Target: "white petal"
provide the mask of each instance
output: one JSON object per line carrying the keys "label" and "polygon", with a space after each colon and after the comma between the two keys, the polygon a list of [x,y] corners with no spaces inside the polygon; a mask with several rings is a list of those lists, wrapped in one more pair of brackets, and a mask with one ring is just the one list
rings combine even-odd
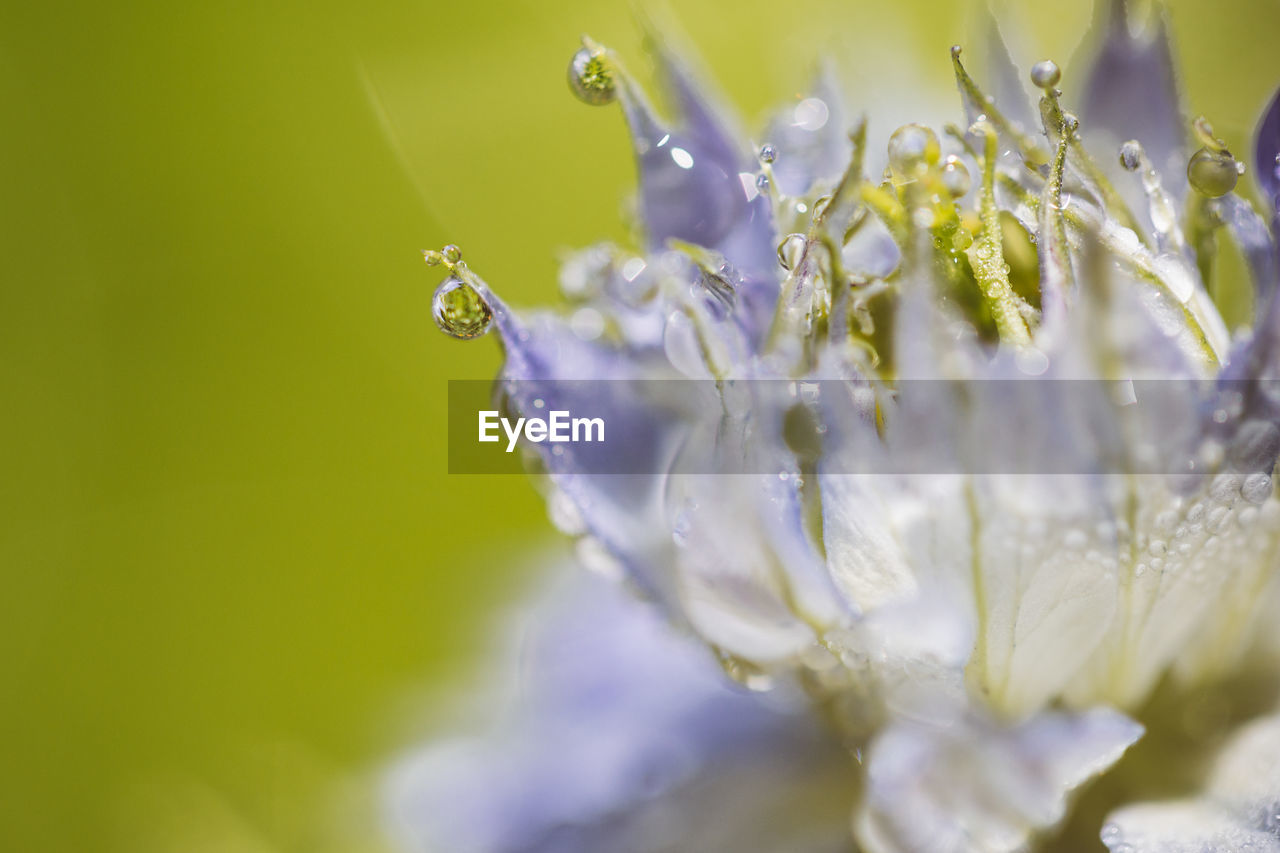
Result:
{"label": "white petal", "polygon": [[882,733],[872,745],[867,771],[867,792],[854,824],[858,839],[869,853],[992,853],[1019,850],[1032,832],[1053,826],[1064,817],[1069,792],[1111,765],[1141,735],[1143,727],[1115,711],[1099,709],[1076,715],[1045,713],[1016,728],[970,717],[960,718],[945,726],[898,722]]}

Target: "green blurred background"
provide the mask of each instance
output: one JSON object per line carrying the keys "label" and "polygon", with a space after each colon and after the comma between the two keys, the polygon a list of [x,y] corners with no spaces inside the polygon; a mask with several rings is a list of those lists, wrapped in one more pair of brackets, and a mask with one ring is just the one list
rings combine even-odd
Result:
{"label": "green blurred background", "polygon": [[[443,447],[445,380],[491,376],[498,362],[495,342],[453,343],[431,328],[428,300],[439,274],[422,266],[420,250],[457,241],[472,266],[514,303],[553,302],[558,252],[626,232],[618,214],[633,171],[617,110],[587,108],[568,95],[563,69],[583,30],[639,61],[638,35],[625,2],[247,2],[206,3],[5,3],[0,11],[0,483],[0,632],[0,847],[7,850],[236,851],[379,851],[374,780],[382,763],[429,732],[443,689],[464,685],[491,643],[491,619],[532,582],[532,555],[550,538],[536,491],[520,478],[446,476]],[[966,4],[725,0],[680,9],[677,18],[728,96],[752,122],[803,87],[819,51],[836,56],[856,100],[952,95],[947,47],[971,31]],[[1240,149],[1279,74],[1280,2],[1176,2],[1171,7],[1190,100]],[[1017,59],[1069,58],[1092,13],[1083,3],[1009,10],[1030,45]]]}

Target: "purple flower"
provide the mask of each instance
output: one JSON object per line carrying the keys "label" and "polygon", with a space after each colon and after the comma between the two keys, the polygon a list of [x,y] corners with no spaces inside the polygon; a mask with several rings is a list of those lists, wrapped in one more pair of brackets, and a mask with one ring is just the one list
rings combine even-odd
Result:
{"label": "purple flower", "polygon": [[[410,850],[761,850],[1008,851],[1027,849],[1068,819],[1077,789],[1115,764],[1132,744],[1168,742],[1167,708],[1245,671],[1280,675],[1269,609],[1276,606],[1280,511],[1270,480],[1280,451],[1280,398],[1273,393],[1280,328],[1274,222],[1237,193],[1243,168],[1204,119],[1183,118],[1162,17],[1137,28],[1119,1],[1102,21],[1096,57],[1072,114],[1072,84],[1051,61],[1032,68],[1039,110],[1027,103],[993,21],[993,99],[951,50],[967,126],[903,125],[877,147],[865,119],[849,123],[831,72],[767,126],[767,144],[750,150],[670,48],[651,38],[677,114],[663,121],[614,53],[588,39],[570,64],[570,86],[588,104],[622,103],[636,154],[645,231],[638,247],[593,246],[567,262],[562,277],[568,310],[515,312],[450,247],[427,258],[449,270],[435,309],[441,329],[463,338],[494,328],[507,356],[497,385],[503,410],[518,416],[591,408],[622,436],[610,446],[531,444],[558,526],[578,539],[583,562],[613,578],[563,582],[537,607],[519,678],[528,690],[478,739],[435,745],[398,767],[389,786],[395,826]],[[1168,806],[1128,804],[1165,791],[1134,759],[1114,768],[1118,789],[1091,826],[1113,850],[1220,849],[1280,849],[1275,818],[1280,779],[1248,770],[1247,749],[1280,759],[1265,721],[1220,757],[1201,801]],[[1232,330],[1223,319],[1216,246],[1230,238],[1245,252],[1254,295],[1253,321]],[[1260,125],[1255,175],[1273,200],[1280,196],[1280,99]]]}

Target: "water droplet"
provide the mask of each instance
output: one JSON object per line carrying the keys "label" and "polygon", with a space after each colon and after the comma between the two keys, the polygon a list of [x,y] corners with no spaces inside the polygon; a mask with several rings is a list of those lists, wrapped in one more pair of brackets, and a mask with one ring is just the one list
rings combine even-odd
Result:
{"label": "water droplet", "polygon": [[936,134],[929,127],[914,123],[901,126],[891,135],[888,144],[888,154],[890,163],[895,172],[906,178],[916,178],[939,160],[940,148]]}
{"label": "water droplet", "polygon": [[575,501],[561,490],[557,489],[552,492],[548,502],[548,515],[554,526],[562,532],[571,536],[583,535],[587,529],[585,521]]}
{"label": "water droplet", "polygon": [[948,193],[954,198],[959,198],[967,194],[971,187],[971,176],[963,161],[954,155],[946,157],[942,167],[941,174],[942,182]]}
{"label": "water droplet", "polygon": [[1050,361],[1047,355],[1039,349],[1033,346],[1027,346],[1018,350],[1015,358],[1015,362],[1019,370],[1023,373],[1030,376],[1040,376],[1048,369]]}
{"label": "water droplet", "polygon": [[822,100],[818,98],[806,98],[797,105],[794,112],[794,125],[806,131],[817,131],[827,124],[830,113],[828,105]]}
{"label": "water droplet", "polygon": [[759,155],[759,159],[762,163],[771,164],[777,160],[777,150],[772,144],[765,144],[760,148]]}
{"label": "water droplet", "polygon": [[611,580],[621,580],[625,575],[625,568],[621,562],[609,552],[605,545],[593,536],[587,536],[578,540],[575,550],[579,562],[587,569]]}
{"label": "water droplet", "polygon": [[488,331],[492,318],[492,311],[489,306],[473,287],[455,276],[448,276],[436,289],[432,302],[433,317],[438,327],[447,334],[460,339],[469,339],[481,336]]}
{"label": "water droplet", "polygon": [[951,46],[950,50],[950,54],[953,59],[959,58],[962,53],[962,45],[956,44]]}
{"label": "water droplet", "polygon": [[583,47],[574,54],[568,67],[568,81],[571,89],[580,100],[590,105],[602,105],[610,103],[616,99],[617,94],[616,85],[613,74],[601,50]]}
{"label": "water droplet", "polygon": [[1051,60],[1044,60],[1033,65],[1030,72],[1030,76],[1034,85],[1042,89],[1048,89],[1055,86],[1061,80],[1061,71],[1058,65]]}
{"label": "water droplet", "polygon": [[1240,472],[1267,472],[1274,464],[1277,456],[1280,452],[1280,429],[1267,420],[1254,419],[1244,422],[1239,429],[1230,449],[1230,457],[1233,467]]}
{"label": "water droplet", "polygon": [[782,240],[777,249],[778,262],[782,268],[789,271],[799,262],[806,243],[805,236],[794,232]]}
{"label": "water droplet", "polygon": [[1212,533],[1220,533],[1225,530],[1230,520],[1230,511],[1227,507],[1219,506],[1209,512],[1206,522],[1207,529]]}
{"label": "water droplet", "polygon": [[1143,150],[1141,145],[1135,140],[1130,140],[1122,144],[1119,155],[1119,160],[1123,168],[1129,171],[1135,171],[1140,168],[1143,157]]}
{"label": "water droplet", "polygon": [[442,253],[444,260],[451,264],[457,264],[462,258],[462,251],[457,245],[449,244],[443,247]]}
{"label": "water droplet", "polygon": [[1062,116],[1062,123],[1063,131],[1069,135],[1074,134],[1079,128],[1079,118],[1074,114],[1067,111],[1063,111]]}
{"label": "water droplet", "polygon": [[755,183],[757,188],[760,193],[766,193],[769,191],[771,184],[768,176],[764,174],[761,174],[757,176]]}
{"label": "water droplet", "polygon": [[424,250],[424,261],[429,266],[436,266],[444,262],[444,257],[441,252],[434,250]]}
{"label": "water droplet", "polygon": [[1269,498],[1272,492],[1272,482],[1270,476],[1261,472],[1256,472],[1246,477],[1241,489],[1241,494],[1244,499],[1254,504],[1262,504]]}
{"label": "water droplet", "polygon": [[574,312],[570,319],[569,325],[575,336],[584,341],[591,341],[600,337],[605,328],[605,321],[603,315],[598,311],[589,307],[583,307]]}
{"label": "water droplet", "polygon": [[1202,194],[1212,198],[1220,197],[1232,191],[1236,186],[1239,176],[1234,158],[1226,151],[1215,151],[1203,146],[1190,159],[1187,169],[1188,180],[1195,189]]}
{"label": "water droplet", "polygon": [[1088,536],[1084,531],[1077,529],[1072,529],[1067,531],[1063,538],[1063,545],[1068,548],[1074,550],[1082,550],[1088,543]]}
{"label": "water droplet", "polygon": [[774,686],[774,679],[753,663],[727,654],[722,654],[719,660],[724,671],[732,680],[754,692],[763,692],[771,690]]}

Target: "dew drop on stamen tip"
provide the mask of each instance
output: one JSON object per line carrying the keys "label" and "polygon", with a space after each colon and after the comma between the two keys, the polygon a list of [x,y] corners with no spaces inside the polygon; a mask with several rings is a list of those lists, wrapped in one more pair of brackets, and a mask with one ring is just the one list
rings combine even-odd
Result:
{"label": "dew drop on stamen tip", "polygon": [[583,102],[592,105],[604,105],[613,102],[617,97],[616,83],[611,70],[601,51],[584,46],[574,54],[568,67],[568,82],[573,93]]}
{"label": "dew drop on stamen tip", "polygon": [[432,312],[434,320],[441,331],[455,338],[466,340],[482,336],[489,330],[492,319],[492,309],[473,287],[459,278],[451,275],[437,287],[432,300]]}
{"label": "dew drop on stamen tip", "polygon": [[1034,85],[1042,89],[1049,89],[1057,85],[1061,78],[1061,71],[1058,65],[1051,60],[1044,60],[1033,65],[1030,72],[1030,77]]}
{"label": "dew drop on stamen tip", "polygon": [[931,129],[921,124],[912,123],[901,126],[893,132],[888,143],[888,155],[891,168],[901,176],[910,178],[917,177],[938,161],[940,152],[937,136]]}

